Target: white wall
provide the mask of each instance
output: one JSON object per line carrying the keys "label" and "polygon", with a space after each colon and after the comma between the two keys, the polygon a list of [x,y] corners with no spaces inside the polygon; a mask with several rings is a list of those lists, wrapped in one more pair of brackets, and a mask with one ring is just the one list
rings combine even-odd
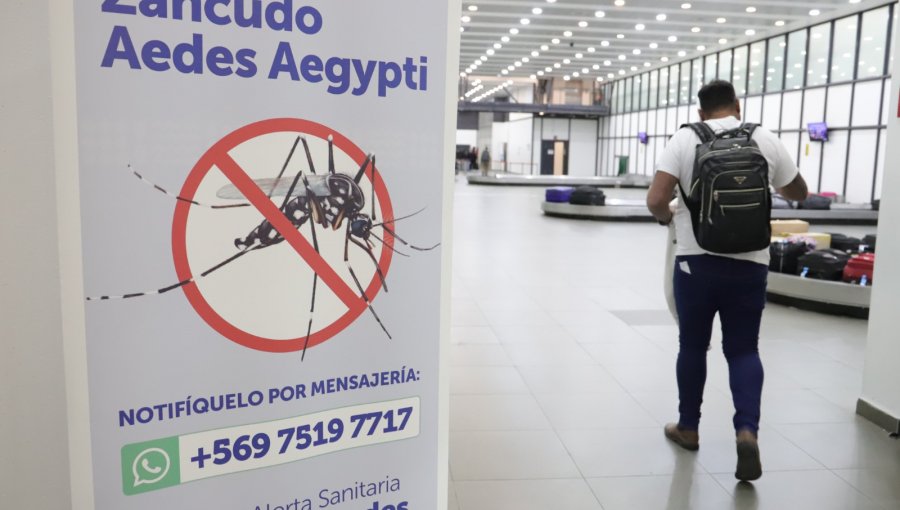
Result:
{"label": "white wall", "polygon": [[463,145],[476,146],[477,140],[477,130],[467,130],[457,129],[456,134],[456,145]]}
{"label": "white wall", "polygon": [[[878,252],[876,262],[865,366],[862,399],[895,418],[900,418],[900,371],[897,366],[900,361],[900,342],[897,335],[896,314],[900,307],[900,266],[896,262],[900,257],[900,237],[897,226],[900,221],[900,200],[887,200],[881,205],[878,233]],[[890,114],[886,120],[888,124],[886,157],[891,161],[897,161],[900,156],[900,119]],[[883,179],[883,193],[888,196],[900,197],[900,172],[888,172]],[[889,112],[897,112],[900,89],[900,80],[891,86],[892,91]],[[900,38],[895,39],[894,54],[900,51]]]}
{"label": "white wall", "polygon": [[595,162],[596,158],[597,136],[597,122],[593,120],[573,119],[571,125],[571,135],[569,139],[569,165],[568,167],[569,175],[582,177],[587,176],[595,176],[596,168]]}
{"label": "white wall", "polygon": [[55,188],[53,124],[51,97],[49,2],[21,0],[5,0],[0,5],[0,59],[7,68],[0,83],[0,229],[5,243],[0,262],[0,427],[3,448],[0,458],[0,505],[4,508],[65,509],[71,507],[66,416],[66,383],[64,377]]}

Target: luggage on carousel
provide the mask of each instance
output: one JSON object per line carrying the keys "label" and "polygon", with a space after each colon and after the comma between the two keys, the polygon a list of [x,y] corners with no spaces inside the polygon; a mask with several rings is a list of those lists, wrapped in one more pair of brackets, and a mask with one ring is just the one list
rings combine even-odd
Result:
{"label": "luggage on carousel", "polygon": [[818,210],[830,210],[832,201],[832,199],[827,197],[815,194],[811,194],[799,204],[799,209]]}
{"label": "luggage on carousel", "polygon": [[772,196],[772,209],[794,209],[795,207],[794,202],[788,200],[780,194],[774,193]]}
{"label": "luggage on carousel", "polygon": [[855,254],[861,251],[862,240],[858,238],[837,233],[831,233],[831,248],[838,250]]}
{"label": "luggage on carousel", "polygon": [[770,222],[772,234],[774,236],[778,236],[797,233],[804,233],[809,231],[809,223],[802,220],[771,220]]}
{"label": "luggage on carousel", "polygon": [[826,249],[831,248],[831,235],[826,233],[808,232],[803,233],[793,234],[788,236],[788,239],[796,241],[803,241],[810,245],[812,249]]}
{"label": "luggage on carousel", "polygon": [[578,186],[572,193],[569,199],[569,203],[575,205],[586,205],[601,206],[605,205],[605,194],[601,189],[591,186]]}
{"label": "luggage on carousel", "polygon": [[825,250],[817,250],[798,257],[797,274],[802,277],[824,280],[837,281],[842,280],[844,270],[850,258],[848,254],[838,250],[829,249]]}
{"label": "luggage on carousel", "polygon": [[846,282],[865,286],[873,284],[873,275],[875,255],[871,253],[864,253],[853,257],[849,260],[843,271],[843,280]]}
{"label": "luggage on carousel", "polygon": [[863,237],[862,242],[864,249],[863,251],[871,253],[875,253],[876,249],[876,245],[877,235],[875,234],[871,234]]}
{"label": "luggage on carousel", "polygon": [[769,269],[774,272],[790,274],[797,274],[798,259],[813,249],[809,244],[802,240],[786,239],[779,239],[772,242],[770,246],[770,260]]}
{"label": "luggage on carousel", "polygon": [[574,187],[552,187],[545,190],[545,199],[547,202],[560,203],[568,203],[571,196],[574,191]]}

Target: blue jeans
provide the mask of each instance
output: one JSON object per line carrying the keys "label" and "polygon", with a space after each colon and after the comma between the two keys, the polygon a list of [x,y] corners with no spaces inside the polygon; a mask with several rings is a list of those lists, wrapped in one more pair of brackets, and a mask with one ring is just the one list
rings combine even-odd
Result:
{"label": "blue jeans", "polygon": [[758,351],[758,343],[761,319],[766,300],[768,267],[757,263],[710,255],[676,256],[674,279],[674,291],[679,322],[679,337],[680,349],[676,366],[680,403],[679,408],[681,429],[698,430],[701,404],[706,378],[706,356],[711,337],[714,318],[719,313],[722,328],[724,354],[728,363],[730,384],[735,410],[733,423],[736,431],[746,428],[755,434],[758,430],[760,415],[760,403],[763,380],[763,369]]}

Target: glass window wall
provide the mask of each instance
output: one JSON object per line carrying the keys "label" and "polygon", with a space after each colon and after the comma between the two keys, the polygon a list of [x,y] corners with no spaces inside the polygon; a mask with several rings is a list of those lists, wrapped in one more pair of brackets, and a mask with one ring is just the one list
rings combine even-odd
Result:
{"label": "glass window wall", "polygon": [[741,46],[741,47],[734,49],[732,71],[732,76],[731,80],[737,93],[742,96],[747,94],[747,75],[746,71],[748,48],[747,46]]}
{"label": "glass window wall", "polygon": [[[889,7],[884,7],[863,14],[858,67],[858,78],[864,78],[880,76],[886,73],[884,69],[884,57],[886,49],[887,29],[887,23],[889,15]],[[894,31],[899,27],[894,26]]]}
{"label": "glass window wall", "polygon": [[649,78],[650,81],[649,86],[649,97],[648,108],[651,109],[657,108],[658,104],[659,90],[659,71],[654,70],[650,73]]}
{"label": "glass window wall", "polygon": [[771,77],[774,73],[774,68],[770,74],[767,70],[765,57],[766,45],[765,41],[761,41],[750,45],[750,53],[748,75],[748,94],[759,94],[763,92],[764,83],[767,76]]}
{"label": "glass window wall", "polygon": [[679,104],[690,104],[690,93],[692,72],[691,63],[689,61],[681,63],[681,69],[680,73],[681,85],[679,88]]}
{"label": "glass window wall", "polygon": [[732,80],[732,50],[729,50],[718,53],[718,69],[717,78],[731,82]]}
{"label": "glass window wall", "polygon": [[790,34],[788,38],[787,51],[787,64],[784,87],[786,90],[795,89],[800,89],[804,83],[806,54],[807,32],[805,29]]}
{"label": "glass window wall", "polygon": [[679,87],[679,69],[677,65],[674,65],[669,68],[669,78],[668,105],[676,105],[678,101]]}
{"label": "glass window wall", "polygon": [[700,79],[700,83],[704,84],[712,81],[716,78],[716,74],[717,64],[718,60],[716,54],[707,55],[705,59],[705,69],[704,76]]}
{"label": "glass window wall", "polygon": [[824,84],[828,82],[828,64],[831,33],[831,23],[827,23],[810,28],[810,32],[808,65],[806,86],[814,86]]}
{"label": "glass window wall", "polygon": [[832,54],[831,58],[832,62],[830,72],[830,82],[840,82],[852,80],[857,37],[857,26],[858,16],[855,15],[850,17],[839,20],[835,22]]}

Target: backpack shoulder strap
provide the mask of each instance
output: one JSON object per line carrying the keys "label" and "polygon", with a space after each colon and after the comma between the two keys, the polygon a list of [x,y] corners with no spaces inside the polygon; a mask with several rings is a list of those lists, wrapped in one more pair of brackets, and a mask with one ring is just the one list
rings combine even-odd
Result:
{"label": "backpack shoulder strap", "polygon": [[687,127],[691,129],[700,139],[702,143],[708,143],[716,139],[717,137],[715,133],[706,123],[702,122],[696,122],[698,123],[683,124],[681,128]]}

